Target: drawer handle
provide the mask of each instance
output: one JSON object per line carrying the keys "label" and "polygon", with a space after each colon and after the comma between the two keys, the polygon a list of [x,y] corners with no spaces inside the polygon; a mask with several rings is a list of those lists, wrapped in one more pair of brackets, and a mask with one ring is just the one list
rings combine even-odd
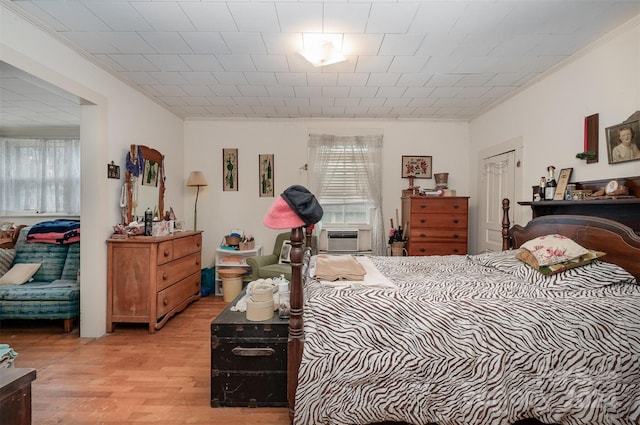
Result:
{"label": "drawer handle", "polygon": [[454,224],[458,224],[459,222],[459,220],[458,219],[454,219],[453,222]]}
{"label": "drawer handle", "polygon": [[426,234],[422,233],[418,236],[421,238],[425,238],[426,236]]}
{"label": "drawer handle", "polygon": [[200,263],[200,259],[196,259],[196,265],[198,265],[199,267]]}
{"label": "drawer handle", "polygon": [[419,220],[421,224],[425,224],[427,220],[425,219],[421,219]]}
{"label": "drawer handle", "polygon": [[453,234],[453,238],[457,238],[455,239],[459,238],[459,235],[458,234]]}
{"label": "drawer handle", "polygon": [[169,304],[169,300],[165,297],[163,300],[163,305],[166,306]]}
{"label": "drawer handle", "polygon": [[272,348],[267,347],[265,348],[254,348],[238,347],[234,347],[231,352],[235,355],[245,357],[263,357],[272,356],[276,351]]}
{"label": "drawer handle", "polygon": [[454,248],[453,251],[454,253],[458,253],[460,251],[456,248]]}
{"label": "drawer handle", "polygon": [[167,280],[168,279],[168,275],[166,271],[164,272],[163,273],[162,278],[163,280]]}
{"label": "drawer handle", "polygon": [[460,207],[460,205],[456,204],[454,204],[453,207],[455,209],[459,209]]}
{"label": "drawer handle", "polygon": [[418,208],[424,209],[428,206],[423,204],[418,206],[420,207]]}
{"label": "drawer handle", "polygon": [[164,257],[169,257],[170,253],[170,250],[169,249],[165,249],[164,252]]}
{"label": "drawer handle", "polygon": [[418,250],[422,253],[425,253],[426,251],[426,249],[422,248],[421,248]]}

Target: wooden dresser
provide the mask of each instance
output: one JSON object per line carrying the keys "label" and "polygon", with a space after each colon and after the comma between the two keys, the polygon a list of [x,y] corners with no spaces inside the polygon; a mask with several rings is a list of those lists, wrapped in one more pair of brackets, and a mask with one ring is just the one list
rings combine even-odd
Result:
{"label": "wooden dresser", "polygon": [[202,237],[201,232],[180,232],[173,235],[159,237],[147,236],[139,236],[126,239],[107,239],[108,248],[107,293],[107,332],[111,333],[118,322],[141,323],[148,323],[150,333],[154,333],[164,325],[172,316],[181,311],[190,303],[200,298],[201,280],[201,253]]}
{"label": "wooden dresser", "polygon": [[408,223],[408,235],[407,252],[409,256],[466,254],[468,247],[468,197],[437,197],[410,195],[402,196],[402,223],[405,227]]}
{"label": "wooden dresser", "polygon": [[0,368],[0,424],[15,425],[31,425],[32,421],[32,403],[31,384],[36,378],[36,369],[10,368]]}

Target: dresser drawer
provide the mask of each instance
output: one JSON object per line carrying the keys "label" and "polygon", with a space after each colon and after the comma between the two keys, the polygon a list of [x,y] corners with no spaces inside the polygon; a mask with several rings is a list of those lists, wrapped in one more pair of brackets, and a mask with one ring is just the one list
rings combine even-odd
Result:
{"label": "dresser drawer", "polygon": [[445,228],[466,229],[468,226],[468,216],[459,214],[440,214],[412,213],[411,218],[410,230],[412,233],[414,229],[431,228]]}
{"label": "dresser drawer", "polygon": [[466,242],[468,235],[467,229],[432,228],[414,228],[410,230],[410,237],[411,243],[427,242],[444,243]]}
{"label": "dresser drawer", "polygon": [[419,256],[432,255],[456,255],[467,254],[467,244],[466,240],[464,242],[446,243],[411,243],[408,251],[408,255],[415,255]]}
{"label": "dresser drawer", "polygon": [[287,407],[287,372],[244,372],[240,373],[212,371],[211,382],[211,407]]}
{"label": "dresser drawer", "polygon": [[201,285],[201,276],[199,272],[182,280],[157,294],[156,307],[156,315],[158,319],[163,316],[168,312],[190,297],[195,294],[199,294]]}
{"label": "dresser drawer", "polygon": [[277,371],[286,372],[287,362],[287,337],[273,340],[245,339],[236,340],[220,339],[222,340],[212,339],[212,347],[211,366],[212,370],[225,371]]}
{"label": "dresser drawer", "polygon": [[173,241],[169,240],[170,241],[165,241],[158,244],[157,264],[159,265],[164,264],[173,260],[174,254]]}
{"label": "dresser drawer", "polygon": [[201,257],[199,252],[162,265],[158,267],[157,276],[156,278],[158,291],[170,286],[176,282],[192,274],[200,271],[200,265]]}
{"label": "dresser drawer", "polygon": [[418,213],[423,213],[448,214],[455,213],[467,215],[468,203],[466,198],[445,197],[437,198],[422,197],[424,198],[415,198],[411,200],[411,214]]}
{"label": "dresser drawer", "polygon": [[202,238],[201,234],[191,236],[177,239],[173,240],[173,255],[175,259],[179,258],[195,253],[199,253],[201,250]]}

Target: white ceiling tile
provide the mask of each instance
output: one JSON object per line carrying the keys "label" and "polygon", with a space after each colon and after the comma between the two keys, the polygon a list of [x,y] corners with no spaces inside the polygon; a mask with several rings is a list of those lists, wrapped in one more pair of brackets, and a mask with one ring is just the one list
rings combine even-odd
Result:
{"label": "white ceiling tile", "polygon": [[164,54],[188,54],[193,53],[188,45],[178,32],[162,32],[144,33],[146,32],[139,33],[142,38],[154,48],[157,53]]}
{"label": "white ceiling tile", "polygon": [[[370,5],[366,3],[350,3],[325,3],[323,12],[324,22],[322,32],[337,33],[364,33],[366,28],[370,10]],[[302,30],[306,32],[310,30]]]}
{"label": "white ceiling tile", "polygon": [[381,98],[362,98],[360,104],[361,106],[365,106],[370,108],[375,107],[381,107],[384,105],[385,99]]}
{"label": "white ceiling tile", "polygon": [[223,69],[221,65],[217,60],[216,56],[212,55],[196,55],[190,54],[192,55],[180,55],[183,61],[188,64],[189,68],[193,71],[222,71]]}
{"label": "white ceiling tile", "polygon": [[161,85],[156,85],[151,87],[161,96],[183,97],[187,94],[179,86],[175,86],[163,84]]}
{"label": "white ceiling tile", "polygon": [[418,56],[395,56],[389,68],[389,72],[398,73],[411,73],[416,74],[420,72],[424,67],[428,59],[424,57]]}
{"label": "white ceiling tile", "polygon": [[174,85],[185,85],[189,83],[185,80],[180,73],[176,72],[148,72],[149,76],[157,82],[149,85],[155,86],[161,84]]}
{"label": "white ceiling tile", "polygon": [[396,33],[403,34],[407,32],[415,16],[418,9],[418,4],[414,3],[372,3],[369,19],[366,30],[367,33]]}
{"label": "white ceiling tile", "polygon": [[294,3],[281,2],[276,4],[277,13],[281,31],[287,33],[299,33],[308,32],[321,33],[324,31],[322,26],[323,8],[322,3]]}
{"label": "white ceiling tile", "polygon": [[225,71],[230,72],[234,72],[257,71],[249,55],[217,55],[216,57],[219,63]]}
{"label": "white ceiling tile", "polygon": [[432,76],[431,74],[419,73],[413,73],[409,72],[407,73],[402,73],[397,83],[398,85],[403,86],[411,87],[420,86],[424,86],[429,80]]}
{"label": "white ceiling tile", "polygon": [[277,81],[274,73],[270,72],[245,72],[244,74],[247,81],[250,85],[276,85]]}
{"label": "white ceiling tile", "polygon": [[500,24],[509,13],[517,2],[510,2],[506,1],[498,2],[472,2],[470,1],[463,12],[459,16],[450,33],[452,35],[461,35],[472,34],[479,35],[494,34],[500,31]]}
{"label": "white ceiling tile", "polygon": [[159,69],[149,61],[144,55],[130,54],[111,54],[107,56],[120,65],[123,70],[132,71],[156,71]]}
{"label": "white ceiling tile", "polygon": [[290,55],[297,54],[303,49],[302,33],[262,33],[262,37],[268,54],[285,55]]}
{"label": "white ceiling tile", "polygon": [[383,41],[384,35],[382,34],[345,34],[343,40],[343,55],[377,55],[379,52]]}
{"label": "white ceiling tile", "polygon": [[337,79],[338,73],[321,73],[317,72],[315,73],[307,73],[307,82],[309,86],[337,86]]}
{"label": "white ceiling tile", "polygon": [[352,87],[354,86],[350,87],[350,94],[352,97],[363,98],[367,97],[371,98],[375,97],[376,94],[378,90],[378,86],[372,87]]}
{"label": "white ceiling tile", "polygon": [[130,3],[126,2],[106,1],[92,1],[83,3],[89,9],[114,31],[149,31],[152,29],[149,24]]}
{"label": "white ceiling tile", "polygon": [[208,96],[213,96],[214,94],[212,90],[208,86],[204,85],[183,85],[182,88],[187,95],[192,97],[201,97],[206,99],[207,104],[211,104],[207,97]]}
{"label": "white ceiling tile", "polygon": [[218,84],[218,82],[213,75],[209,72],[186,72],[181,74],[185,81],[191,84],[198,85]]}
{"label": "white ceiling tile", "polygon": [[370,74],[367,84],[369,86],[394,86],[400,78],[401,74],[399,73],[377,73],[375,72]]}
{"label": "white ceiling tile", "polygon": [[378,54],[385,56],[385,55],[394,56],[407,56],[414,55],[419,49],[425,36],[422,34],[410,33],[412,34],[385,34],[380,50]]}
{"label": "white ceiling tile", "polygon": [[313,87],[301,86],[294,86],[296,97],[305,97],[309,98],[314,97],[319,97],[322,95],[321,91],[321,87],[317,86]]}
{"label": "white ceiling tile", "polygon": [[240,91],[241,95],[247,97],[251,96],[258,97],[266,97],[268,96],[268,92],[266,90],[264,86],[253,86],[250,85],[246,86],[238,86],[238,90]]}
{"label": "white ceiling tile", "polygon": [[194,53],[199,54],[229,54],[230,52],[220,34],[216,32],[181,32],[180,35]]}
{"label": "white ceiling tile", "polygon": [[272,96],[267,96],[259,98],[260,104],[264,106],[286,106],[286,105],[283,98],[276,97]]}
{"label": "white ceiling tile", "polygon": [[159,2],[155,1],[137,2],[130,2],[155,31],[194,31],[195,29],[191,22],[180,6],[178,2]]}
{"label": "white ceiling tile", "polygon": [[454,2],[448,1],[430,1],[421,3],[416,13],[409,29],[410,33],[425,33],[431,35],[441,35],[445,36],[450,34],[453,27],[467,6],[467,2],[463,1],[458,1]]}
{"label": "white ceiling tile", "polygon": [[343,73],[338,73],[338,77],[337,86],[349,86],[351,87],[356,86],[364,86],[366,85],[370,75],[369,73]]}
{"label": "white ceiling tile", "polygon": [[287,57],[283,55],[252,55],[251,58],[258,72],[287,72],[289,69]]}
{"label": "white ceiling tile", "polygon": [[231,55],[267,54],[267,52],[261,37],[259,33],[222,32],[221,37],[225,42],[229,50]]}
{"label": "white ceiling tile", "polygon": [[280,31],[276,9],[273,2],[264,3],[254,2],[232,2],[227,3],[236,24],[238,31],[258,32],[262,31],[267,32],[276,32]]}
{"label": "white ceiling tile", "polygon": [[323,87],[322,90],[322,95],[328,97],[336,98],[340,98],[347,97],[349,94],[349,88],[347,87]]}
{"label": "white ceiling tile", "polygon": [[61,3],[42,0],[34,2],[40,8],[55,18],[59,22],[63,24],[69,31],[108,31],[110,28],[88,8],[82,2],[74,1],[63,2]]}
{"label": "white ceiling tile", "polygon": [[[395,98],[401,98],[408,89],[405,87],[380,87],[376,94],[376,97]],[[405,99],[403,101],[406,105],[407,100]]]}
{"label": "white ceiling tile", "polygon": [[145,55],[145,57],[159,69],[166,72],[181,71],[189,71],[190,69],[188,65],[184,62],[180,56],[176,55]]}
{"label": "white ceiling tile", "polygon": [[282,85],[293,86],[302,86],[307,84],[307,78],[306,73],[275,73],[278,83]]}
{"label": "white ceiling tile", "polygon": [[373,56],[363,55],[358,57],[358,61],[356,67],[356,72],[366,72],[370,73],[375,72],[381,73],[386,72],[389,68],[393,58],[392,56]]}
{"label": "white ceiling tile", "polygon": [[183,2],[179,5],[192,23],[197,31],[203,32],[222,31],[238,31],[235,22],[227,6],[226,2]]}
{"label": "white ceiling tile", "polygon": [[232,72],[214,72],[213,74],[218,82],[222,85],[227,85],[231,86],[248,84],[244,75],[244,73]]}

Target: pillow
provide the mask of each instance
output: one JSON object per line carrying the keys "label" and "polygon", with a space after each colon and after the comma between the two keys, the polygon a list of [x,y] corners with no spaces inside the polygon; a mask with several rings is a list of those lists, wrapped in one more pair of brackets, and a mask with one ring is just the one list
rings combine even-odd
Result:
{"label": "pillow", "polygon": [[15,257],[16,253],[15,249],[0,249],[0,277],[4,275],[11,267],[11,265]]}
{"label": "pillow", "polygon": [[8,284],[19,285],[23,284],[26,282],[37,272],[41,265],[40,263],[18,263],[13,266],[5,275],[0,278],[0,285],[10,285]]}
{"label": "pillow", "polygon": [[528,250],[523,248],[518,252],[516,253],[515,257],[532,267],[532,268],[545,275],[551,275],[573,268],[588,264],[598,258],[602,257],[607,254],[600,251],[590,250],[585,254],[577,258],[559,263],[545,266],[540,266],[535,256]]}
{"label": "pillow", "polygon": [[520,247],[530,251],[536,259],[539,266],[546,266],[565,262],[579,257],[590,252],[569,238],[558,234],[549,235],[541,236],[526,242]]}
{"label": "pillow", "polygon": [[292,261],[290,259],[291,245],[291,241],[289,240],[285,240],[282,245],[280,254],[279,259],[279,264],[288,264]]}

